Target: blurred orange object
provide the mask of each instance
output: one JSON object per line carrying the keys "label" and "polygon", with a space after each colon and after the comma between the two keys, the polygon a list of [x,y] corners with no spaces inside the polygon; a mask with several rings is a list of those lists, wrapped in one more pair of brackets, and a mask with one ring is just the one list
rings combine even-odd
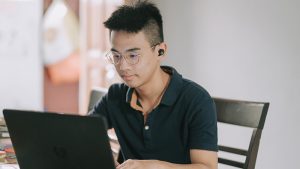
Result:
{"label": "blurred orange object", "polygon": [[77,82],[79,81],[80,67],[80,59],[78,51],[71,54],[71,55],[64,59],[60,61],[53,64],[47,65],[45,66],[48,74],[52,83],[56,85],[68,83],[72,83]]}

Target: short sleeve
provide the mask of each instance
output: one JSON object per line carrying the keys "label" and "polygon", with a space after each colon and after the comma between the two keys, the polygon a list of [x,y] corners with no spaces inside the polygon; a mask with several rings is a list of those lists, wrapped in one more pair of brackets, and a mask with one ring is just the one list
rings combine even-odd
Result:
{"label": "short sleeve", "polygon": [[207,93],[195,97],[191,102],[189,110],[190,112],[188,128],[189,132],[188,141],[189,139],[189,145],[190,149],[200,149],[214,151],[218,151],[218,147],[217,143],[218,139],[217,132],[217,121],[215,105],[213,100]]}

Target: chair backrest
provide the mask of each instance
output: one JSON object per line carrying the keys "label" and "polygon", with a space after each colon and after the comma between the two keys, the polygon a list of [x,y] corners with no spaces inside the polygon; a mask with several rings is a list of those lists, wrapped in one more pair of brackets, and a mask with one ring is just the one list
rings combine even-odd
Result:
{"label": "chair backrest", "polygon": [[231,159],[223,158],[219,157],[218,162],[222,164],[239,168],[246,169],[254,169],[260,141],[261,135],[264,125],[269,105],[269,103],[261,102],[244,101],[227,99],[219,98],[214,98],[215,103],[216,107],[218,123],[219,122],[239,126],[248,127],[252,129],[252,134],[248,149],[247,150],[221,145],[219,145],[219,150],[225,152],[245,156],[246,158],[245,162],[242,162]]}
{"label": "chair backrest", "polygon": [[99,88],[93,88],[90,93],[90,95],[88,107],[88,111],[92,110],[94,106],[100,99],[102,97],[107,93],[107,89],[105,88],[101,88],[97,87]]}

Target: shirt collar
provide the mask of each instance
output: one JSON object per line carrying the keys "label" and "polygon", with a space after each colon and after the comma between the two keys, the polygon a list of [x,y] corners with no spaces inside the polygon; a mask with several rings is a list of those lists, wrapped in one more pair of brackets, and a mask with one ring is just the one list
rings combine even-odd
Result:
{"label": "shirt collar", "polygon": [[171,75],[169,85],[166,90],[162,98],[161,103],[162,104],[164,104],[170,106],[174,104],[180,92],[179,91],[181,90],[183,83],[182,75],[177,72],[173,67],[166,66],[162,66],[162,69],[167,70],[165,71],[170,72]]}

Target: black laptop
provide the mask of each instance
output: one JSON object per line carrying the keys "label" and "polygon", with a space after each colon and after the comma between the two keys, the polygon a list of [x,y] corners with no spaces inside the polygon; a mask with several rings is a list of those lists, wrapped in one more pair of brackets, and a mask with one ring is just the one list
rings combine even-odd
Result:
{"label": "black laptop", "polygon": [[17,158],[20,169],[114,169],[114,163],[108,137],[104,118],[98,117],[81,116],[60,114],[41,112],[14,110],[3,110],[3,113]]}

